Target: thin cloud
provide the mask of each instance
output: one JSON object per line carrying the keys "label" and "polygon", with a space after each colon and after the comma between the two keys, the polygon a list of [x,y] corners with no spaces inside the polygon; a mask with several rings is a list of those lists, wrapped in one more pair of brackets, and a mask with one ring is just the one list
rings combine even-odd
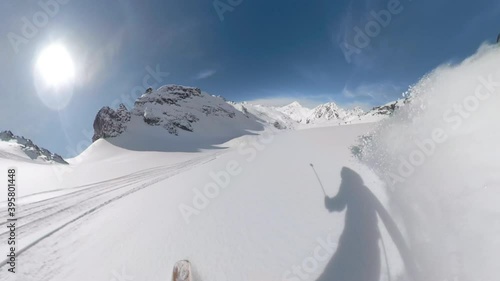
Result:
{"label": "thin cloud", "polygon": [[216,74],[217,71],[212,69],[210,70],[205,70],[197,74],[195,78],[197,80],[206,79]]}
{"label": "thin cloud", "polygon": [[352,88],[345,86],[342,92],[343,97],[347,98],[349,100],[354,100],[357,102],[372,104],[379,104],[384,103],[392,99],[395,99],[395,95],[402,92],[402,88],[393,84],[389,83],[375,83],[371,84],[362,84]]}

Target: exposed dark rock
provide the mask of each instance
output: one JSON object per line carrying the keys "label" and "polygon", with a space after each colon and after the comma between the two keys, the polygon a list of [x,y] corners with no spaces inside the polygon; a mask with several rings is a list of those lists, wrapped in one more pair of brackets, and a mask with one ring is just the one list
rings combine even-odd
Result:
{"label": "exposed dark rock", "polygon": [[276,120],[273,124],[274,127],[280,130],[284,130],[288,128],[287,127],[279,122],[277,121]]}
{"label": "exposed dark rock", "polygon": [[123,104],[120,104],[119,108],[116,111],[108,107],[103,107],[97,114],[93,123],[94,133],[92,140],[95,141],[101,138],[115,137],[124,132],[126,128],[126,123],[130,121],[131,114]]}
{"label": "exposed dark rock", "polygon": [[226,116],[230,118],[234,118],[235,116],[235,112],[231,112],[225,109],[220,107],[206,106],[204,105],[202,108],[203,113],[204,113],[207,115]]}

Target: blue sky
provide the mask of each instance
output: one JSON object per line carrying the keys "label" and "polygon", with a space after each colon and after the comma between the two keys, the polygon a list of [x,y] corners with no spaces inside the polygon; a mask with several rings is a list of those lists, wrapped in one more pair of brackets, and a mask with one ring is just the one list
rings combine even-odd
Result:
{"label": "blue sky", "polygon": [[[299,0],[274,1],[252,0],[165,0],[151,1],[111,0],[89,1],[65,0],[16,1],[1,1],[0,79],[0,129],[7,129],[32,139],[38,144],[64,156],[74,156],[88,145],[95,115],[100,108],[132,96],[142,87],[144,77],[156,69],[162,73],[157,80],[149,80],[150,84],[180,84],[199,87],[203,90],[236,101],[257,101],[268,104],[278,105],[297,100],[310,107],[323,102],[334,101],[344,106],[360,105],[366,108],[396,99],[413,83],[440,64],[457,62],[473,54],[483,42],[493,42],[500,30],[500,2],[493,0],[464,1],[396,0],[309,1]],[[54,42],[64,44],[75,62],[77,78],[68,104],[63,108],[55,110],[41,101],[35,88],[34,65],[40,50]],[[42,20],[40,12],[47,14],[47,21],[21,43],[12,43],[12,34],[23,36],[24,18],[33,23]],[[369,42],[346,60],[345,45],[356,47],[357,27],[369,38]],[[374,18],[373,14],[386,15],[391,14],[377,29],[365,29]],[[44,11],[42,3],[47,3],[53,13]]]}

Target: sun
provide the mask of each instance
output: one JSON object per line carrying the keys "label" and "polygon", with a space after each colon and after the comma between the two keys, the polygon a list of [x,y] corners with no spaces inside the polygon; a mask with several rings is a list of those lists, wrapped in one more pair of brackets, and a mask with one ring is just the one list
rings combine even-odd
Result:
{"label": "sun", "polygon": [[49,108],[53,110],[63,110],[71,101],[76,83],[76,70],[74,62],[70,53],[63,43],[52,43],[41,50],[38,54],[35,60],[33,80],[36,92],[41,101]]}
{"label": "sun", "polygon": [[47,86],[58,87],[73,82],[75,74],[74,64],[71,56],[63,44],[52,44],[41,51],[36,63],[36,68],[39,74]]}

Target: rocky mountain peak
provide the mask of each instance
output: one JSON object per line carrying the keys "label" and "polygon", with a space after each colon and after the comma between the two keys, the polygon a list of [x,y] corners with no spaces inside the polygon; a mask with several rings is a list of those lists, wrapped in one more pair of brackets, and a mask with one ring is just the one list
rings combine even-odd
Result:
{"label": "rocky mountain peak", "polygon": [[30,159],[35,160],[41,160],[45,162],[52,163],[68,164],[60,155],[53,153],[48,150],[44,148],[40,147],[33,143],[33,141],[24,137],[15,135],[10,131],[2,131],[0,134],[0,141],[7,142],[18,145],[22,152],[24,152]]}
{"label": "rocky mountain peak", "polygon": [[104,138],[113,137],[117,136],[125,131],[126,127],[126,123],[130,121],[131,115],[124,104],[120,104],[118,109],[114,110],[107,106],[100,109],[95,118],[93,125],[94,131],[94,135],[92,139],[94,141],[100,138]]}
{"label": "rocky mountain peak", "polygon": [[[222,98],[204,93],[198,88],[175,85],[166,85],[155,90],[151,88],[147,89],[145,93],[135,101],[133,109],[127,110],[122,104],[116,111],[108,107],[103,107],[98,113],[94,122],[94,134],[93,141],[102,138],[116,137],[126,131],[132,120],[137,124],[141,124],[152,127],[158,127],[166,130],[169,134],[178,135],[183,132],[193,132],[197,124],[206,119],[220,118],[218,120],[225,120],[234,118],[238,115],[245,116]],[[199,130],[203,130],[210,129],[201,127]]]}

